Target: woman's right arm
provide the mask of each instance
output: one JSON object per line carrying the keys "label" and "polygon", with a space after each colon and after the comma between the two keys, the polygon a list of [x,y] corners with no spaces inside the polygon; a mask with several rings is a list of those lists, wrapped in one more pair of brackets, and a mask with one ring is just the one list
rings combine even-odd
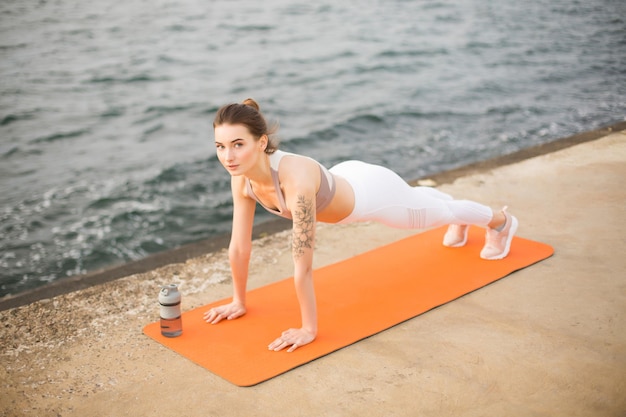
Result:
{"label": "woman's right arm", "polygon": [[230,178],[233,198],[233,217],[232,232],[229,247],[229,258],[233,282],[233,298],[231,303],[213,308],[204,314],[204,320],[214,325],[223,319],[231,320],[246,314],[246,293],[249,263],[252,244],[252,232],[256,202],[244,194],[245,182],[244,176],[235,176]]}

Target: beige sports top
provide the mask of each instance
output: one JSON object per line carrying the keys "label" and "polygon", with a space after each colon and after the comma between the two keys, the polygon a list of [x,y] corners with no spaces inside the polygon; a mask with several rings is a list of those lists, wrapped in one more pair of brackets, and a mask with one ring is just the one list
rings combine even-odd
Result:
{"label": "beige sports top", "polygon": [[[292,214],[286,205],[283,193],[281,191],[278,172],[278,168],[281,160],[284,156],[295,154],[277,150],[269,155],[270,165],[270,170],[277,195],[279,204],[278,209],[266,207],[259,199],[254,192],[248,177],[245,181],[248,195],[256,200],[263,207],[269,212],[288,219],[292,219]],[[319,188],[316,197],[316,210],[320,211],[329,205],[335,195],[336,187],[334,178],[330,172],[322,165],[315,161],[319,165],[321,178]]]}

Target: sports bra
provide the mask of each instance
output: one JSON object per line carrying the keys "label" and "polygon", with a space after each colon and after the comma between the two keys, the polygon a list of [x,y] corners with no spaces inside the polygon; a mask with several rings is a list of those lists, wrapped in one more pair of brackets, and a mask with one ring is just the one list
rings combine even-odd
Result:
{"label": "sports bra", "polygon": [[[256,195],[253,190],[249,179],[245,178],[246,189],[249,196],[253,198],[264,208],[269,212],[288,219],[292,219],[292,214],[286,205],[283,193],[281,192],[278,172],[278,168],[281,160],[284,156],[293,155],[297,155],[292,153],[277,150],[269,155],[270,165],[270,170],[275,189],[277,194],[279,205],[278,209],[269,208],[264,205]],[[334,178],[330,172],[322,165],[319,162],[315,161],[320,168],[320,172],[321,176],[319,189],[316,195],[316,210],[320,211],[329,205],[335,194],[336,190],[336,186]]]}

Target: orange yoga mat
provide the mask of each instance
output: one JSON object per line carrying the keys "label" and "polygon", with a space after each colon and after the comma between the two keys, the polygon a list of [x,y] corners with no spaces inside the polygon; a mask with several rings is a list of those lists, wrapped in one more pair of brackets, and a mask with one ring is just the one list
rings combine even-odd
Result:
{"label": "orange yoga mat", "polygon": [[144,327],[145,334],[194,362],[238,386],[251,386],[271,378],[370,336],[462,296],[552,255],[554,250],[546,244],[515,237],[509,257],[498,261],[480,260],[479,253],[484,242],[484,229],[471,227],[467,246],[460,248],[445,248],[441,243],[445,229],[441,228],[418,234],[314,271],[319,323],[317,340],[290,353],[285,350],[278,352],[269,351],[266,346],[285,330],[300,325],[300,315],[292,277],[249,291],[247,298],[248,314],[238,319],[211,325],[202,320],[203,313],[211,307],[231,300],[223,300],[183,313],[183,334],[175,339],[161,336],[158,321]]}

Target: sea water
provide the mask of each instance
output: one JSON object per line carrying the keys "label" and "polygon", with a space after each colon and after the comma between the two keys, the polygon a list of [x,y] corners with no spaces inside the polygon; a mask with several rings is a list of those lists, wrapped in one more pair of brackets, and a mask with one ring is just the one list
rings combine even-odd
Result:
{"label": "sea water", "polygon": [[[409,180],[624,120],[626,113],[626,2],[619,0],[438,1],[410,0],[361,1],[141,0],[82,2],[74,0],[4,0],[0,6],[0,296],[12,294],[56,280],[137,259],[184,244],[226,233],[230,230],[231,206],[228,175],[215,158],[211,121],[219,105],[253,96],[271,120],[279,121],[283,149],[308,155],[329,166],[348,158],[386,165]],[[257,222],[269,220],[268,214],[259,213]]]}

